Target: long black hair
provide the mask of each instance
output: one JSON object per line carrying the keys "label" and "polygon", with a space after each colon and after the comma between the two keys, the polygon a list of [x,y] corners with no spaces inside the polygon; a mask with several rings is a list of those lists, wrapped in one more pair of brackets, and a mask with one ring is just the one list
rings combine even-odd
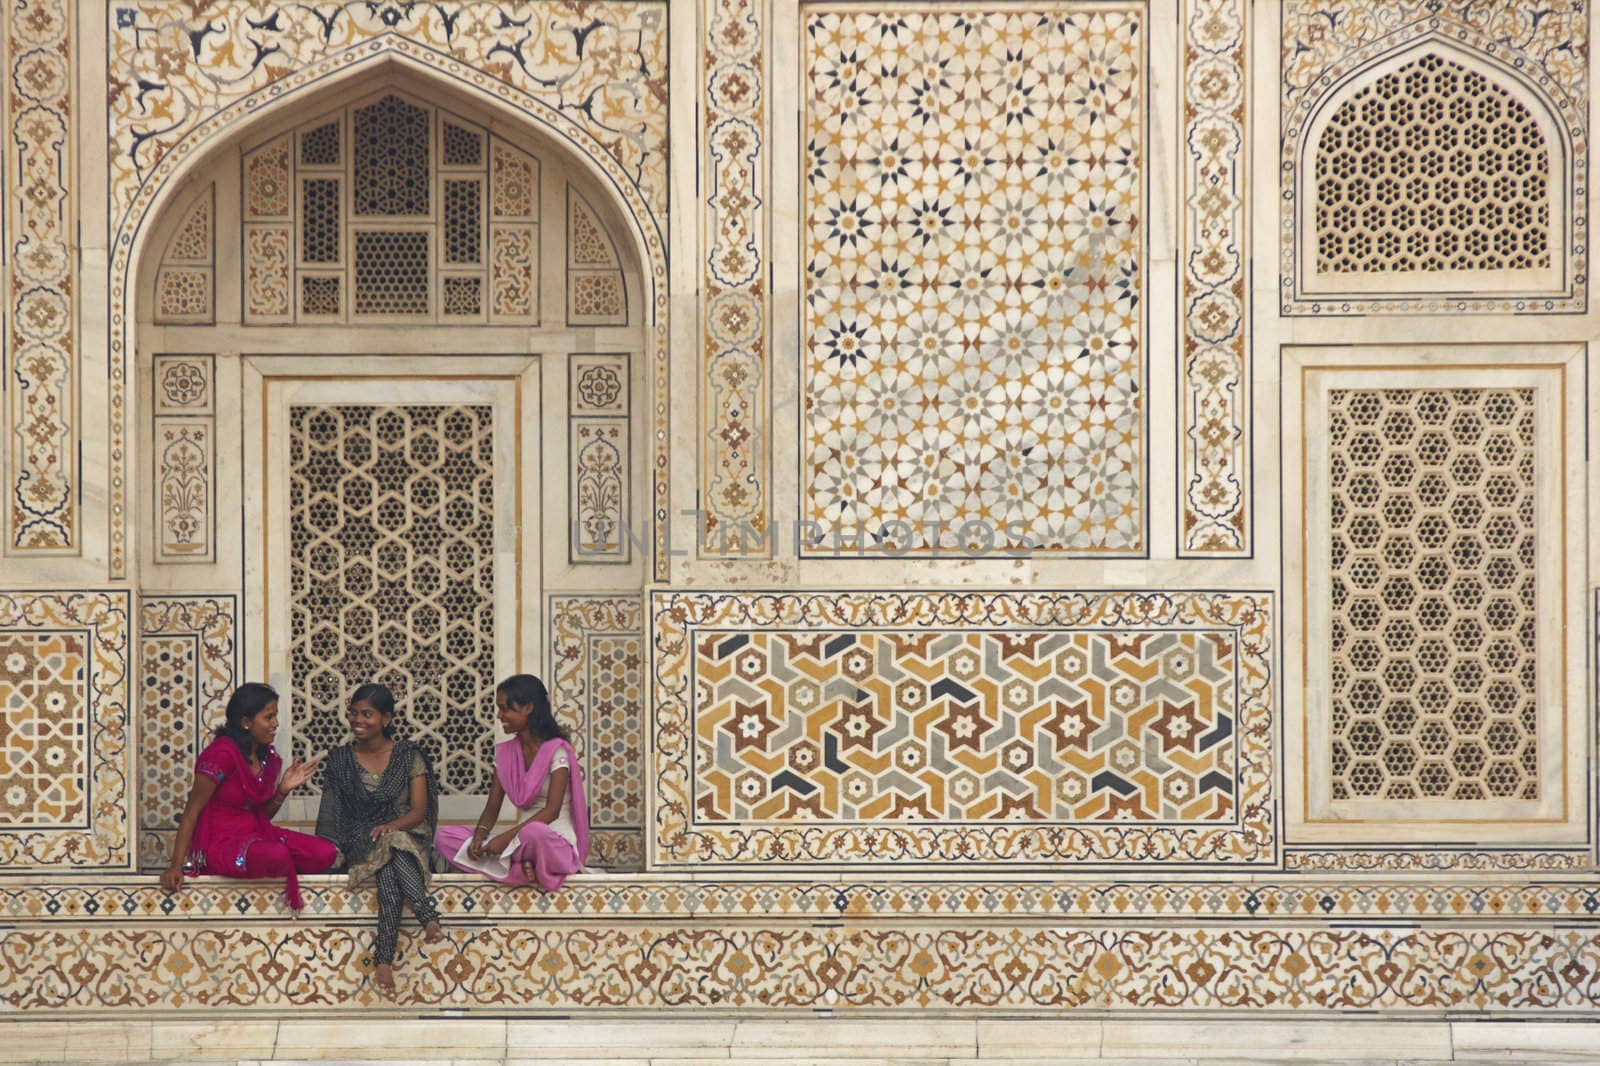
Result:
{"label": "long black hair", "polygon": [[367,683],[357,688],[350,698],[347,706],[353,708],[356,703],[365,701],[381,714],[390,717],[390,722],[382,727],[382,734],[387,739],[394,739],[395,731],[393,718],[396,712],[393,694],[387,686],[377,683]]}
{"label": "long black hair", "polygon": [[247,760],[254,754],[264,762],[266,755],[266,747],[257,748],[244,724],[244,719],[253,717],[279,698],[277,693],[271,686],[261,683],[247,682],[235,689],[227,704],[224,723],[214,731],[217,738],[227,737],[233,740]]}
{"label": "long black hair", "polygon": [[530,707],[531,711],[526,727],[541,740],[561,739],[569,741],[569,734],[555,719],[548,691],[540,679],[530,674],[519,674],[506,678],[497,685],[497,691],[505,694],[508,703],[517,708]]}

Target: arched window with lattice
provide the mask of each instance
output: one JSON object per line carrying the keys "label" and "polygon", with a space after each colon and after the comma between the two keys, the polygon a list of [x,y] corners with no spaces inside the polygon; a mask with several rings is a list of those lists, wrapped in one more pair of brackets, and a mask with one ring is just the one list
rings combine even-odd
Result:
{"label": "arched window with lattice", "polygon": [[[1298,238],[1296,261],[1300,296],[1330,299],[1436,300],[1433,310],[1449,309],[1452,299],[1530,300],[1565,294],[1569,288],[1571,149],[1551,108],[1538,91],[1508,70],[1442,41],[1428,40],[1355,73],[1328,93],[1304,129],[1298,172]],[[1422,303],[1404,309],[1428,310]]]}
{"label": "arched window with lattice", "polygon": [[243,171],[244,313],[245,322],[413,322],[539,324],[539,160],[465,119],[390,91],[364,99],[246,152]]}

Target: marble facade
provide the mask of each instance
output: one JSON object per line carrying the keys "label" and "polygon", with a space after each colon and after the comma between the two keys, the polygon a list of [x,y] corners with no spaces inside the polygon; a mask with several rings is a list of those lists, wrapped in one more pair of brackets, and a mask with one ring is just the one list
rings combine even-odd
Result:
{"label": "marble facade", "polygon": [[[1101,1010],[1490,1012],[1592,1017],[1600,1008],[1595,661],[1600,658],[1600,483],[1587,444],[1600,403],[1586,273],[1591,5],[1351,0],[851,0],[429,0],[420,3],[6,0],[3,6],[4,400],[0,407],[0,1012],[79,1016],[382,1006],[369,980],[369,895],[314,878],[298,924],[268,886],[204,879],[171,898],[157,887],[196,746],[240,680],[267,679],[284,693],[281,747],[306,756],[341,740],[340,693],[372,676],[398,687],[408,728],[440,756],[447,818],[475,811],[492,731],[493,680],[522,669],[544,676],[589,775],[597,868],[554,896],[441,880],[448,944],[407,944],[399,1009]],[[315,799],[297,796],[281,817],[308,822]]]}

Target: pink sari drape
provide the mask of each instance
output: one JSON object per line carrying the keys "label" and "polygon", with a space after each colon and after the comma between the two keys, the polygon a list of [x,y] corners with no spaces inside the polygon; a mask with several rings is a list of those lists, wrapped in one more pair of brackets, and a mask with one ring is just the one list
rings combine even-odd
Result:
{"label": "pink sari drape", "polygon": [[[570,744],[560,739],[545,740],[530,765],[524,766],[520,738],[514,737],[496,746],[495,774],[507,799],[521,812],[532,808],[550,772],[551,763],[558,753],[566,753],[570,776],[567,794],[563,801],[570,818],[575,839],[575,847],[543,822],[531,822],[519,832],[520,847],[512,856],[511,870],[501,880],[512,885],[529,883],[521,868],[524,862],[533,864],[537,884],[548,892],[558,889],[569,874],[579,871],[587,860],[589,849],[589,817],[580,766]],[[469,826],[443,826],[436,832],[436,849],[449,861],[471,837]]]}

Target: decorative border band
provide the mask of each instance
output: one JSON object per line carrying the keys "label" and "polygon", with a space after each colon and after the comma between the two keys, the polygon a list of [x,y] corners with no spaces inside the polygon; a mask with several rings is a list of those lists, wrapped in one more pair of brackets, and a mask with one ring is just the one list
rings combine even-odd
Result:
{"label": "decorative border band", "polygon": [[397,999],[385,1001],[371,982],[370,929],[358,927],[202,927],[11,930],[0,963],[7,1014],[190,1009],[240,1011],[479,1008],[515,1015],[557,1009],[758,1009],[783,1012],[820,1009],[964,1013],[992,1009],[1058,1015],[1062,1011],[1292,1010],[1307,1012],[1381,1009],[1404,1014],[1465,1010],[1594,1014],[1600,1006],[1600,930],[1492,926],[1485,928],[1280,928],[1023,926],[969,922],[930,925],[689,927],[667,923],[618,926],[544,922],[473,929],[449,928],[441,945],[406,944]]}

